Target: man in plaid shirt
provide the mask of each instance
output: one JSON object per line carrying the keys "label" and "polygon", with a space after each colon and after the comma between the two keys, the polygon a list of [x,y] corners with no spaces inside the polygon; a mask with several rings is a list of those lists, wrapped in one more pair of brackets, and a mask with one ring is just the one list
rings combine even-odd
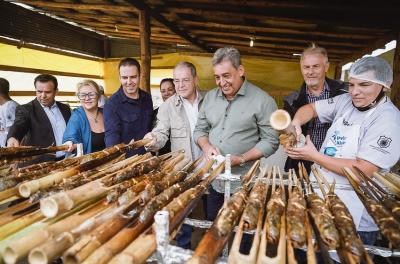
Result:
{"label": "man in plaid shirt", "polygon": [[[304,81],[299,91],[294,92],[284,98],[284,109],[289,112],[292,117],[300,107],[306,104],[336,96],[347,91],[347,86],[345,83],[327,78],[326,74],[329,68],[329,64],[327,52],[325,49],[314,44],[303,51],[300,61],[301,70],[304,80]],[[325,138],[327,131],[331,124],[322,124],[317,117],[302,127],[303,134],[310,135],[312,141],[315,146],[319,150]],[[292,168],[297,169],[299,160],[292,160],[289,156],[284,167],[286,171]],[[308,172],[310,172],[311,163],[306,161],[302,161],[305,165]]]}

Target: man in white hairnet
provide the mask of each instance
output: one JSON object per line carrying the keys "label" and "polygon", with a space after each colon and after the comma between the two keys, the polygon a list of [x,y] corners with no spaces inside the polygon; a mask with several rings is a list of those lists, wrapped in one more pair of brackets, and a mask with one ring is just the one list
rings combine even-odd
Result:
{"label": "man in white hairnet", "polygon": [[286,153],[292,158],[312,161],[320,168],[323,174],[330,182],[337,181],[335,192],[347,206],[353,218],[356,227],[364,244],[373,245],[377,236],[377,227],[352,188],[343,188],[349,185],[347,178],[343,176],[342,167],[352,168],[356,166],[369,176],[380,170],[389,170],[400,158],[400,139],[398,135],[400,128],[400,112],[385,94],[386,90],[390,89],[393,79],[393,73],[389,64],[383,59],[376,57],[365,57],[355,62],[349,71],[349,93],[303,106],[296,113],[292,122],[299,135],[301,131],[300,126],[316,116],[323,122],[332,122],[332,125],[328,131],[320,151],[316,150],[309,137],[307,137],[305,146],[301,148],[292,148],[286,149]]}

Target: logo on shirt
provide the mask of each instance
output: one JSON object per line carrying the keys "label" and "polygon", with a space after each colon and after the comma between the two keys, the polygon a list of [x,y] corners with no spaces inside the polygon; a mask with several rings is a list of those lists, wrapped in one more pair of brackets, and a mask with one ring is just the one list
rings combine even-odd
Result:
{"label": "logo on shirt", "polygon": [[328,98],[327,103],[329,104],[333,104],[334,102],[333,98]]}
{"label": "logo on shirt", "polygon": [[341,136],[339,131],[337,130],[336,130],[331,137],[331,139],[334,144],[334,145],[339,146],[343,146],[346,142],[347,137],[345,136]]}
{"label": "logo on shirt", "polygon": [[392,139],[388,137],[384,136],[380,136],[377,142],[378,146],[382,148],[388,148],[390,145],[392,141]]}
{"label": "logo on shirt", "polygon": [[335,157],[337,150],[335,147],[326,147],[324,151],[324,154],[328,156]]}
{"label": "logo on shirt", "polygon": [[354,124],[349,122],[343,118],[343,125],[346,126],[351,126]]}

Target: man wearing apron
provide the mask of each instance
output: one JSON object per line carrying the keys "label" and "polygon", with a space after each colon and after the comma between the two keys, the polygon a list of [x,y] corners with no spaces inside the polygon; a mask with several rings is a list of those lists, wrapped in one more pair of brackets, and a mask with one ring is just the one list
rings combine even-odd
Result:
{"label": "man wearing apron", "polygon": [[312,161],[321,168],[322,172],[330,182],[336,181],[337,185],[335,192],[348,207],[361,238],[365,244],[373,245],[376,239],[378,228],[351,187],[346,177],[343,176],[341,169],[345,167],[350,168],[354,165],[358,167],[368,176],[379,170],[388,171],[400,158],[400,139],[398,135],[400,131],[400,112],[383,92],[389,89],[393,79],[393,75],[390,65],[382,59],[377,57],[366,57],[355,62],[349,71],[349,93],[340,95],[330,99],[318,101],[304,106],[298,110],[292,122],[299,135],[301,131],[300,126],[314,117],[318,117],[322,123],[327,122],[332,122],[319,153],[308,136],[305,147],[299,148],[290,148],[285,151],[292,158]]}

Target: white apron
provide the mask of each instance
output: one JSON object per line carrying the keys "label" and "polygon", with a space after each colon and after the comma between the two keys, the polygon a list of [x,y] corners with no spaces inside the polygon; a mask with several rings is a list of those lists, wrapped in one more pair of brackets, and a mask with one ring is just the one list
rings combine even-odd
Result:
{"label": "white apron", "polygon": [[[365,120],[375,111],[376,107],[368,112],[360,124],[353,124],[350,127],[343,117],[347,117],[352,110],[345,112],[342,117],[339,118],[335,121],[327,132],[326,139],[327,143],[325,147],[320,150],[326,155],[337,158],[356,159],[356,156],[358,149],[361,124]],[[358,230],[364,210],[366,210],[364,206],[351,186],[347,178],[327,170],[320,166],[318,166],[323,174],[331,184],[335,178],[336,184],[335,192],[338,196],[346,205],[353,218],[355,225]],[[375,226],[371,226],[372,229],[377,230],[379,229]],[[311,175],[312,180],[316,180],[312,173]],[[321,195],[320,189],[315,190]],[[371,216],[365,214],[369,217]]]}

